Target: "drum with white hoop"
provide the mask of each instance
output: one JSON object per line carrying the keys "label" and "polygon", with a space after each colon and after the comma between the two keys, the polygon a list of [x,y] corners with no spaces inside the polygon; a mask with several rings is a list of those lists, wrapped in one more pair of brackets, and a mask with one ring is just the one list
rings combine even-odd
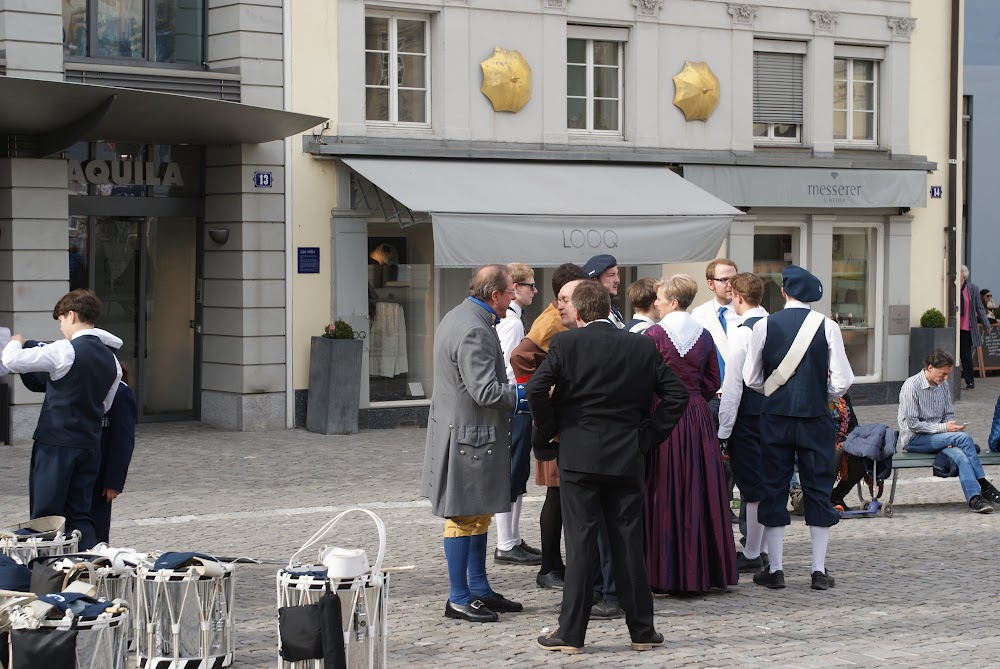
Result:
{"label": "drum with white hoop", "polygon": [[235,593],[233,567],[216,562],[208,568],[158,569],[140,567],[137,572],[136,646],[138,667],[150,669],[213,668],[230,666],[234,658],[233,610]]}
{"label": "drum with white hoop", "polygon": [[[77,669],[125,669],[127,665],[127,631],[132,627],[130,613],[127,608],[121,607],[119,611],[111,613],[103,613],[95,617],[82,618],[77,622],[76,663]],[[43,619],[39,625],[44,628],[70,629],[72,622],[71,618]],[[13,666],[9,669],[22,669]]]}
{"label": "drum with white hoop", "polygon": [[25,565],[36,557],[70,554],[77,552],[81,535],[78,530],[74,530],[68,537],[65,533],[65,518],[58,516],[47,516],[34,519],[9,527],[0,528],[0,552],[18,559]]}
{"label": "drum with white hoop", "polygon": [[[288,566],[277,572],[277,608],[306,606],[317,603],[328,588],[340,598],[346,665],[351,669],[374,669],[385,667],[388,631],[388,595],[389,575],[381,568],[386,546],[385,527],[380,517],[365,509],[355,508],[341,513],[322,528],[293,555]],[[358,549],[342,549],[323,544],[333,533],[334,526],[349,512],[363,512],[374,520],[379,538],[379,550],[374,564],[369,566],[365,552]],[[279,669],[322,669],[324,660],[318,659],[289,662],[279,657]],[[319,549],[311,556],[315,561],[304,565],[297,559],[314,548]],[[280,628],[279,630],[279,656],[281,655]]]}

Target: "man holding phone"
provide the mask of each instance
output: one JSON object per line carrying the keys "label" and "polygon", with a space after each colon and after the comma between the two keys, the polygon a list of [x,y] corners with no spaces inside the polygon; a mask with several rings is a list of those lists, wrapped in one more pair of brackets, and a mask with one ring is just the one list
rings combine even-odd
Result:
{"label": "man holding phone", "polygon": [[1000,503],[1000,491],[987,480],[976,451],[976,446],[971,437],[965,430],[968,425],[955,422],[950,390],[947,379],[954,365],[954,357],[938,348],[926,356],[924,369],[905,381],[899,395],[898,421],[900,429],[899,443],[906,451],[921,453],[944,453],[958,468],[960,481],[970,510],[979,513],[990,513],[994,508],[987,502]]}

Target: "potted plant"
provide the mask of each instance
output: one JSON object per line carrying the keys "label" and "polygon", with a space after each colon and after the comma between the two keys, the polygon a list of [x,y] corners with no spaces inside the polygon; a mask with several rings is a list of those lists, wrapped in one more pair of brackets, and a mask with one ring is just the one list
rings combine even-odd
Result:
{"label": "potted plant", "polygon": [[306,430],[324,434],[349,434],[358,432],[363,344],[362,340],[356,338],[350,324],[338,319],[334,324],[326,326],[323,335],[311,337],[309,384],[306,418]]}
{"label": "potted plant", "polygon": [[[912,327],[910,333],[909,368],[909,374],[912,375],[923,369],[924,360],[929,353],[936,349],[941,349],[954,355],[956,348],[956,332],[954,327],[946,327],[947,323],[946,318],[942,312],[934,307],[925,311],[920,317],[920,327]],[[957,390],[957,384],[952,381],[951,385],[953,393]]]}

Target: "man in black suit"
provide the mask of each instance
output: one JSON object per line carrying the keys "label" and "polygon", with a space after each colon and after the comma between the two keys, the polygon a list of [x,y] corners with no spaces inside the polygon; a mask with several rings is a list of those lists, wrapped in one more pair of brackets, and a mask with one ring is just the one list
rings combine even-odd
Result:
{"label": "man in black suit", "polygon": [[[662,645],[664,637],[653,628],[653,603],[644,561],[642,522],[644,455],[653,444],[661,444],[679,420],[687,404],[689,394],[675,373],[665,364],[651,339],[644,337],[623,337],[609,319],[611,294],[599,282],[582,282],[572,293],[579,328],[555,335],[546,357],[528,384],[527,395],[541,439],[559,442],[558,455],[567,562],[562,610],[558,629],[536,640],[541,648],[571,654],[582,652],[591,606],[591,568],[597,548],[598,518],[602,514],[608,526],[620,602],[624,610],[634,650],[648,650]],[[655,394],[662,400],[650,417],[650,398]]]}

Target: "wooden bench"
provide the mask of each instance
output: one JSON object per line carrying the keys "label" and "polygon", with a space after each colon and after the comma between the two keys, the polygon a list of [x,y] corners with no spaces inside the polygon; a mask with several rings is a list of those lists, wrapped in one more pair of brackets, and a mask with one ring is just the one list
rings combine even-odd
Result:
{"label": "wooden bench", "polygon": [[[883,505],[880,513],[886,517],[891,517],[893,513],[893,506],[899,470],[913,468],[932,467],[936,454],[915,453],[903,450],[898,452],[892,456],[893,470],[889,498]],[[1000,452],[992,452],[987,450],[978,454],[980,462],[984,467],[989,466],[1000,465]],[[863,504],[869,502],[864,498],[861,482],[858,486],[858,495]]]}

